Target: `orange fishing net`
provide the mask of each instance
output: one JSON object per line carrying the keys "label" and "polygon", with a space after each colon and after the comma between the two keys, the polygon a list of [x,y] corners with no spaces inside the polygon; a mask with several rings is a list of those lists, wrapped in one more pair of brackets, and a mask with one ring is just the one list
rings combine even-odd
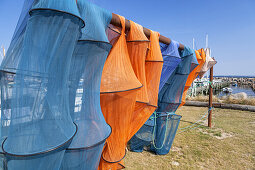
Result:
{"label": "orange fishing net", "polygon": [[130,33],[128,37],[128,41],[137,41],[134,43],[128,43],[129,51],[130,56],[133,67],[139,80],[143,83],[144,87],[139,91],[136,104],[134,113],[132,117],[132,121],[130,134],[129,139],[131,139],[134,134],[139,130],[157,108],[159,84],[163,65],[163,60],[159,44],[159,33],[151,31],[149,50],[146,57],[147,46],[149,44],[145,42],[146,38],[143,32],[143,28],[138,25],[131,22],[131,29]]}
{"label": "orange fishing net", "polygon": [[125,18],[120,16],[121,23],[122,27],[121,34],[115,43],[106,61],[103,71],[101,83],[101,108],[107,123],[112,127],[112,133],[110,137],[106,140],[106,144],[102,154],[102,158],[100,164],[99,169],[104,170],[110,170],[118,169],[122,167],[118,164],[125,156],[126,152],[125,148],[127,143],[130,131],[130,126],[132,115],[134,111],[136,100],[137,93],[139,89],[142,85],[137,78],[132,67],[129,56],[126,42],[125,31]]}
{"label": "orange fishing net", "polygon": [[199,49],[201,50],[196,50],[195,52],[197,60],[199,65],[190,73],[186,82],[182,98],[182,102],[179,107],[183,106],[185,103],[186,97],[188,90],[192,84],[192,83],[198,76],[203,65],[204,65],[206,58],[205,54],[204,49]]}
{"label": "orange fishing net", "polygon": [[112,134],[107,140],[102,156],[99,168],[101,170],[115,170],[124,168],[124,164],[123,159],[126,153],[125,149],[128,141],[138,131],[151,115],[157,107],[158,93],[160,78],[163,65],[163,60],[159,44],[159,33],[151,31],[150,41],[148,40],[143,31],[143,27],[131,21],[130,20],[131,27],[126,40],[125,33],[125,19],[120,17],[122,26],[121,30],[121,34],[118,38],[118,30],[115,28],[111,28],[111,33],[108,35],[112,44],[114,44],[112,49],[105,64],[102,77],[101,86],[101,105],[102,111],[107,122],[112,128]]}

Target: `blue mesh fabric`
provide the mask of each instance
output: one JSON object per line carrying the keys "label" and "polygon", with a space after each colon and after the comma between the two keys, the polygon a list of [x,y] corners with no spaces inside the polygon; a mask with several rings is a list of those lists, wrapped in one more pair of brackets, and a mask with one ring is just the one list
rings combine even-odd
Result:
{"label": "blue mesh fabric", "polygon": [[178,65],[181,61],[181,58],[178,51],[179,45],[179,43],[173,40],[172,40],[170,44],[168,45],[161,43],[160,42],[161,50],[164,62],[161,75],[160,83],[159,87],[159,91],[161,90],[166,82]]}
{"label": "blue mesh fabric", "polygon": [[134,152],[142,152],[144,150],[144,146],[150,146],[151,143],[153,138],[154,123],[154,121],[153,116],[146,121],[146,122],[139,130],[131,139],[129,142],[130,142],[130,150]]}
{"label": "blue mesh fabric", "polygon": [[159,93],[159,102],[157,112],[172,112],[174,113],[177,109],[181,102],[183,90],[184,90],[185,84],[189,74],[198,64],[195,54],[195,51],[187,47],[185,47],[185,49],[180,52],[180,57],[181,55],[182,60],[175,70],[169,78]]}
{"label": "blue mesh fabric", "polygon": [[27,24],[27,22],[29,18],[29,13],[28,13],[31,8],[34,1],[35,0],[25,0],[24,3],[18,22],[18,23],[15,29],[14,35],[13,35],[11,43],[7,51],[6,55],[3,60],[1,64],[0,69],[3,70],[15,73],[18,65],[22,49],[24,40],[24,34]]}
{"label": "blue mesh fabric", "polygon": [[78,131],[69,147],[66,151],[62,164],[61,169],[78,169],[95,170],[98,166],[105,141],[111,132],[110,126],[106,123],[101,110],[100,103],[100,86],[103,67],[109,52],[112,46],[108,41],[106,34],[106,29],[110,22],[112,17],[112,14],[105,10],[96,6],[93,4],[85,0],[78,0],[78,6],[82,19],[86,22],[86,27],[82,31],[82,35],[75,49],[72,59],[69,79],[70,81],[70,90],[69,94],[71,115],[78,127]]}
{"label": "blue mesh fabric", "polygon": [[[159,94],[159,106],[157,110],[155,129],[156,129],[154,137],[155,137],[154,141],[154,145],[152,145],[152,149],[156,154],[163,155],[168,153],[170,149],[177,130],[180,118],[177,118],[178,116],[174,114],[181,103],[182,96],[187,79],[189,74],[198,64],[195,53],[195,51],[187,47],[185,47],[180,53],[182,60],[176,69],[173,73],[169,78]],[[169,120],[169,112],[171,115]]]}
{"label": "blue mesh fabric", "polygon": [[[0,138],[1,145],[8,134],[8,129],[10,125],[11,115],[11,101],[12,97],[13,81],[14,79],[17,66],[20,56],[23,43],[23,39],[25,30],[29,16],[28,12],[31,8],[34,0],[26,0],[28,1],[24,1],[24,4],[19,18],[18,23],[15,29],[14,35],[13,35],[11,43],[6,54],[6,56],[1,64],[0,69],[0,76],[1,98],[1,127],[0,134],[1,140]],[[7,161],[1,146],[0,150],[0,168],[7,169]],[[9,72],[7,71],[12,71],[13,73]]]}
{"label": "blue mesh fabric", "polygon": [[[1,82],[6,80],[10,82],[9,85],[4,82],[0,90],[5,90],[6,93],[0,95],[10,96],[8,100],[4,100],[5,108],[11,108],[10,121],[8,136],[2,145],[6,156],[6,165],[8,169],[59,169],[65,152],[73,137],[76,133],[77,129],[71,118],[69,110],[69,95],[68,84],[70,64],[74,48],[80,35],[80,31],[83,23],[79,18],[70,13],[78,14],[76,3],[72,5],[68,4],[68,9],[63,9],[65,2],[58,1],[61,10],[66,12],[59,12],[55,6],[54,10],[34,10],[27,21],[22,18],[22,23],[26,23],[23,35],[16,36],[18,39],[23,36],[21,46],[19,47],[11,48],[11,53],[15,54],[15,50],[19,50],[19,55],[15,55],[17,63],[12,70],[15,70],[16,74],[13,79],[8,75],[1,76]],[[27,7],[25,2],[25,12],[30,8],[31,2]],[[13,41],[14,46],[19,43]],[[54,1],[56,5],[58,0],[53,0]],[[39,4],[37,0],[34,5]],[[51,8],[50,3],[47,8]]]}
{"label": "blue mesh fabric", "polygon": [[[150,118],[145,124],[130,141],[131,145],[130,146],[131,150],[141,152],[145,146],[151,145],[149,149],[157,154],[167,154],[171,147],[173,141],[179,124],[180,116],[174,114],[181,103],[182,95],[185,85],[187,79],[189,74],[198,64],[197,59],[196,61],[195,51],[187,47],[178,53],[180,53],[181,60],[175,70],[172,72],[160,91],[159,94],[158,104],[158,108],[155,115],[153,114]],[[162,45],[161,46],[162,51],[165,56],[169,53],[171,54],[171,50],[167,52],[166,48]],[[154,124],[152,126],[152,120],[154,120]],[[150,142],[148,139],[151,137]],[[146,134],[143,133],[146,132]]]}
{"label": "blue mesh fabric", "polygon": [[180,115],[177,115],[173,113],[164,113],[160,112],[162,113],[157,113],[157,118],[153,121],[157,121],[155,123],[156,128],[154,128],[153,136],[153,140],[154,140],[151,146],[151,151],[152,151],[159,155],[163,155],[168,154],[170,150],[176,134],[179,124],[181,117]]}

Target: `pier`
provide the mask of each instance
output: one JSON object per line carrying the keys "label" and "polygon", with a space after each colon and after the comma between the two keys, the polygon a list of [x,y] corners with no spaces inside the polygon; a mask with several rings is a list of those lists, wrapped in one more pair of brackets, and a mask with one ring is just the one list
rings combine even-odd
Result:
{"label": "pier", "polygon": [[[255,78],[249,77],[251,78],[243,77],[219,77],[215,76],[213,80],[213,86],[212,84],[214,94],[226,87],[228,87],[231,85],[246,86],[250,86],[255,92]],[[195,97],[198,95],[208,95],[209,93],[209,87],[210,85],[208,79],[200,80],[194,81],[193,86],[189,89],[188,94],[189,95],[193,97]]]}
{"label": "pier", "polygon": [[216,80],[220,80],[228,82],[232,84],[236,84],[240,86],[241,85],[245,85],[250,86],[255,92],[255,77],[217,77],[217,76],[213,78]]}
{"label": "pier", "polygon": [[254,92],[255,90],[255,80],[254,78],[252,88]]}
{"label": "pier", "polygon": [[[193,97],[196,97],[198,95],[209,95],[209,91],[210,83],[207,81],[202,81],[204,82],[196,81],[198,82],[194,82],[192,87],[189,89],[188,94]],[[213,93],[215,93],[222,90],[223,88],[228,87],[232,83],[227,81],[223,81],[215,80],[214,78],[212,86],[213,90]]]}

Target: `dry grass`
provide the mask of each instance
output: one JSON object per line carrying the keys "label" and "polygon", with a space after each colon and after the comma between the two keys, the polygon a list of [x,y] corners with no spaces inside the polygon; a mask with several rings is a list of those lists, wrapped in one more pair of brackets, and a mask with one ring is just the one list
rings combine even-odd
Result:
{"label": "dry grass", "polygon": [[[240,99],[236,99],[231,96],[228,96],[224,98],[219,98],[215,96],[213,96],[213,102],[214,102],[224,103],[233,104],[250,105],[255,106],[255,98]],[[208,102],[208,96],[198,95],[200,96],[192,97],[187,97],[187,99],[185,100],[195,101]]]}
{"label": "dry grass", "polygon": [[[127,156],[125,159],[127,170],[158,170],[181,169],[255,169],[255,114],[252,112],[218,109],[214,109],[213,112],[213,128],[210,129],[205,126],[177,134],[172,149],[168,155],[160,156],[144,151],[143,153],[128,152]],[[207,108],[189,107],[183,107],[176,113],[183,116],[180,127],[184,127],[199,119],[203,113],[207,112]]]}

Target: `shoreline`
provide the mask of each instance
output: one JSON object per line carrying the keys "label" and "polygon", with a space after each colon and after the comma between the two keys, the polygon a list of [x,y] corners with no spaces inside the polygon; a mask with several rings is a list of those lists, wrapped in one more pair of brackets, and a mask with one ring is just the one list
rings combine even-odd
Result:
{"label": "shoreline", "polygon": [[[229,109],[237,110],[248,111],[255,112],[255,106],[247,105],[233,104],[221,103],[217,102],[213,102],[213,106],[214,108]],[[184,106],[188,106],[203,107],[209,107],[209,106],[208,102],[192,101],[186,101],[186,104],[185,102]]]}

